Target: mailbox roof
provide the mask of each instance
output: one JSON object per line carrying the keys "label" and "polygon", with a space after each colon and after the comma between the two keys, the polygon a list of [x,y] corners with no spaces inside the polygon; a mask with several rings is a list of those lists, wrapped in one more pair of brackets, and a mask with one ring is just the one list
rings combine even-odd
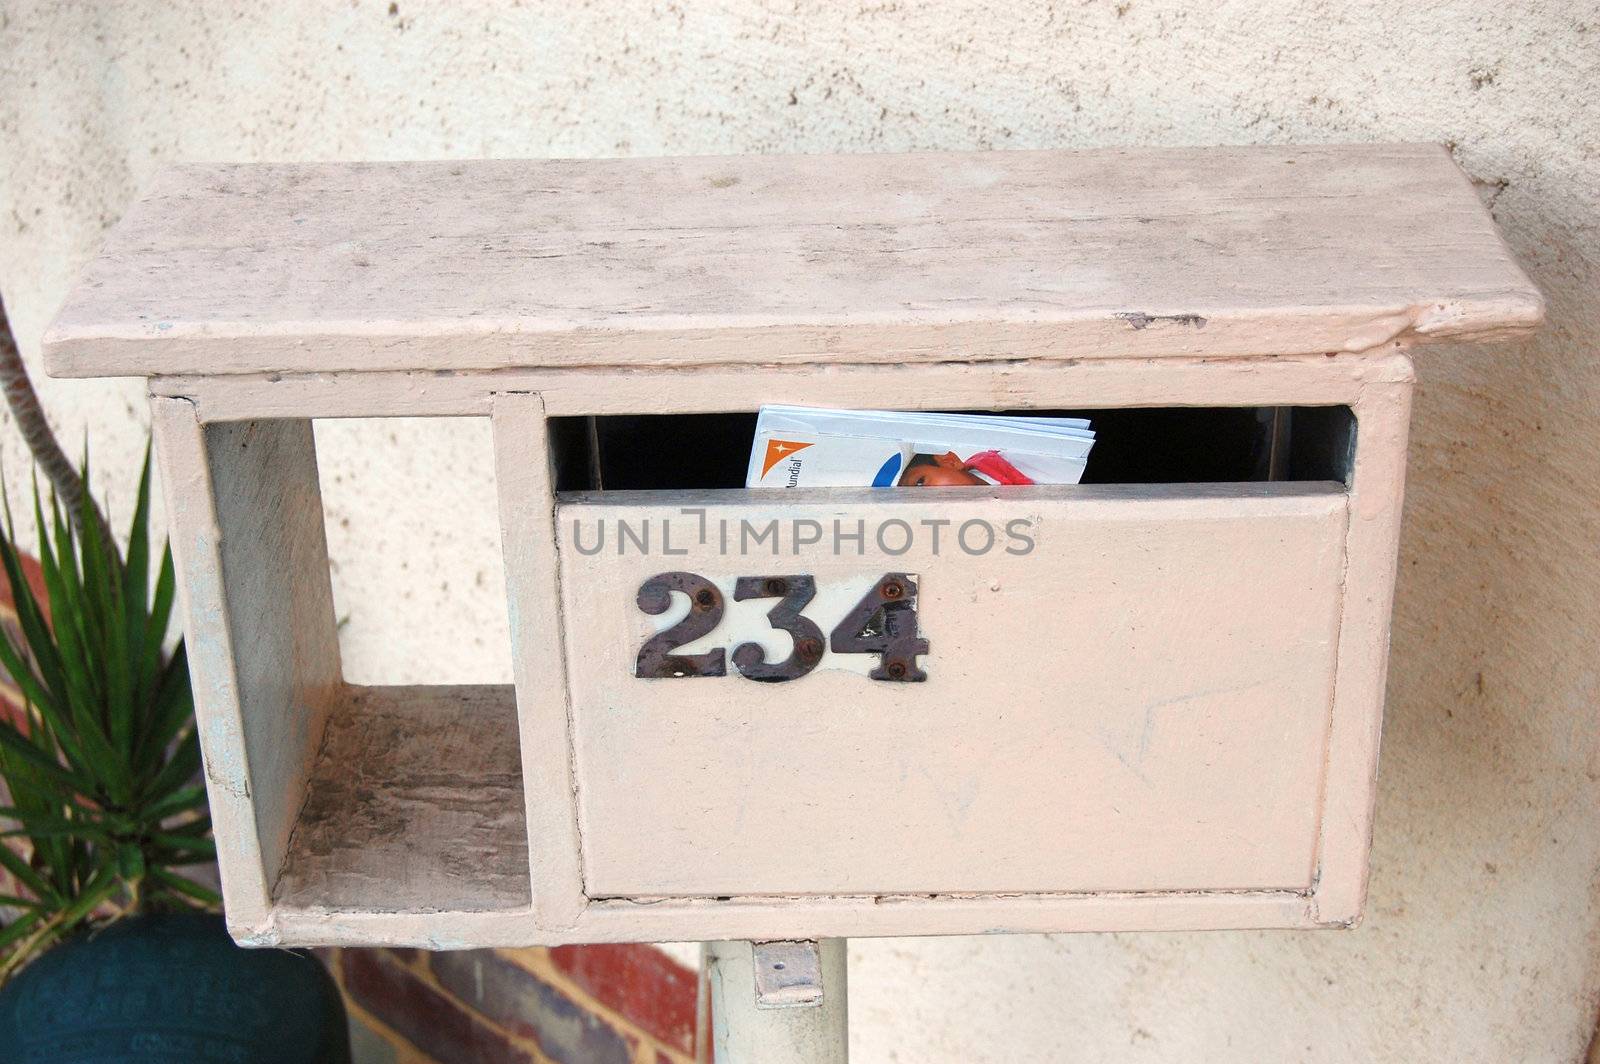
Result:
{"label": "mailbox roof", "polygon": [[592,160],[195,165],[167,169],[106,239],[45,336],[47,367],[56,376],[233,374],[384,370],[449,371],[521,367],[965,361],[1210,355],[1243,356],[1367,350],[1396,341],[1499,338],[1528,331],[1543,317],[1542,297],[1514,261],[1469,182],[1442,148],[1427,144]]}

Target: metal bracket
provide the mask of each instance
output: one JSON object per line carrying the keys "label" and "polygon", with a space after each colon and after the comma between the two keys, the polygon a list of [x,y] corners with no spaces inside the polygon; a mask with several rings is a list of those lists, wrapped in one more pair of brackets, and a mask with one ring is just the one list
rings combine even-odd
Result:
{"label": "metal bracket", "polygon": [[813,1008],[822,1005],[824,989],[822,983],[820,954],[817,941],[772,941],[753,943],[753,963],[756,1009]]}

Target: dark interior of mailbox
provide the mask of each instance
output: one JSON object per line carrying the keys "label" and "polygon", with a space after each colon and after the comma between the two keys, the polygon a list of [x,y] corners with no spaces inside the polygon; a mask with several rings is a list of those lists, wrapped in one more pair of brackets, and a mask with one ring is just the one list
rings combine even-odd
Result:
{"label": "dark interior of mailbox", "polygon": [[[1089,418],[1097,437],[1082,482],[1088,484],[1224,483],[1262,481],[1349,481],[1357,423],[1348,406],[1320,407],[1184,407],[1077,410],[999,410],[986,413]],[[558,491],[605,490],[742,488],[756,422],[755,413],[698,414],[553,418],[551,428]]]}

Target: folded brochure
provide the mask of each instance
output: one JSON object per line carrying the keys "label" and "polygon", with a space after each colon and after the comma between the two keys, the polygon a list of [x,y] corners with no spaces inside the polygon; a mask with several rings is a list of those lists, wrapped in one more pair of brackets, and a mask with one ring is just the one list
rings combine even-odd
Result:
{"label": "folded brochure", "polygon": [[746,487],[908,486],[1078,484],[1095,438],[1087,420],[1074,418],[845,410],[769,405],[760,408],[747,474]]}

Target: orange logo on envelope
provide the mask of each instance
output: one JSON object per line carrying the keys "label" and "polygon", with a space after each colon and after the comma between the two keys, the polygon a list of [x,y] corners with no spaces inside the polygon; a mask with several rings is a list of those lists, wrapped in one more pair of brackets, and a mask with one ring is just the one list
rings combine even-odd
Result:
{"label": "orange logo on envelope", "polygon": [[761,474],[763,479],[773,466],[791,454],[812,445],[808,442],[797,442],[773,439],[769,441]]}

